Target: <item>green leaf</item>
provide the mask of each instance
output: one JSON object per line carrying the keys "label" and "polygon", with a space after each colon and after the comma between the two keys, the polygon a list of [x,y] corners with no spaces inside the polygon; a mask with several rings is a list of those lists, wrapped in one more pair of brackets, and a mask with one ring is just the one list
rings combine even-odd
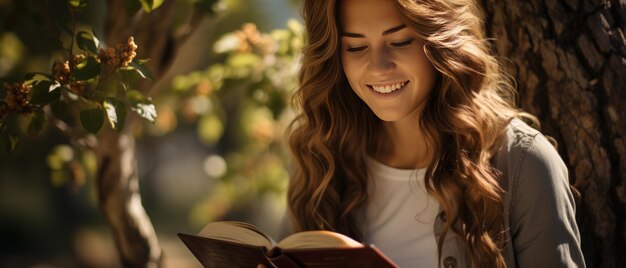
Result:
{"label": "green leaf", "polygon": [[73,76],[76,81],[85,81],[96,77],[100,74],[101,70],[101,66],[94,57],[89,57],[77,64],[77,65],[73,72]]}
{"label": "green leaf", "polygon": [[262,61],[262,58],[259,56],[251,53],[248,53],[244,54],[235,54],[228,58],[226,63],[234,68],[244,68],[253,66]]}
{"label": "green leaf", "polygon": [[113,79],[109,79],[101,80],[99,82],[98,88],[97,86],[96,90],[101,93],[99,95],[105,96],[108,97],[113,97],[118,96],[118,90],[123,87],[122,82],[119,81],[116,76],[113,76]]}
{"label": "green leaf", "polygon": [[103,103],[103,106],[106,111],[108,121],[112,128],[117,130],[119,133],[123,129],[127,112],[126,111],[126,107],[125,103],[114,98],[106,98]]}
{"label": "green leaf", "polygon": [[93,53],[97,54],[98,52],[97,50],[99,46],[99,40],[94,36],[90,33],[85,31],[81,31],[76,34],[76,42],[79,48],[84,51]]}
{"label": "green leaf", "polygon": [[52,102],[49,106],[55,118],[60,120],[72,127],[76,125],[76,118],[74,114],[73,115],[72,107],[65,102],[60,99],[59,100]]}
{"label": "green leaf", "polygon": [[24,83],[46,80],[46,81],[50,81],[54,80],[54,77],[48,74],[43,73],[39,72],[35,72],[31,73],[27,73],[24,77]]}
{"label": "green leaf", "polygon": [[152,74],[149,69],[145,66],[143,62],[134,60],[132,61],[131,61],[130,65],[141,77],[149,79],[152,81],[154,81],[155,80]]}
{"label": "green leaf", "polygon": [[131,104],[131,110],[135,112],[142,117],[147,120],[154,124],[157,116],[156,109],[151,99],[144,97],[139,91],[133,90],[127,91],[127,96]]}
{"label": "green leaf", "polygon": [[41,81],[34,85],[31,91],[32,93],[30,101],[31,104],[40,105],[46,105],[60,98],[60,84],[56,81]]}
{"label": "green leaf", "polygon": [[84,8],[87,4],[88,1],[86,0],[69,0],[69,3],[70,7],[75,8]]}
{"label": "green leaf", "polygon": [[38,134],[40,132],[44,125],[46,120],[44,113],[42,110],[35,110],[32,114],[31,121],[26,132],[30,135],[34,136]]}
{"label": "green leaf", "polygon": [[49,87],[48,90],[50,92],[51,92],[61,87],[61,84],[57,81],[50,81],[52,82]]}
{"label": "green leaf", "polygon": [[80,117],[81,123],[84,129],[93,134],[96,134],[101,128],[104,122],[104,111],[100,108],[91,109],[85,110],[80,113]]}
{"label": "green leaf", "polygon": [[139,0],[143,9],[146,13],[149,13],[157,8],[162,5],[163,1],[164,0]]}

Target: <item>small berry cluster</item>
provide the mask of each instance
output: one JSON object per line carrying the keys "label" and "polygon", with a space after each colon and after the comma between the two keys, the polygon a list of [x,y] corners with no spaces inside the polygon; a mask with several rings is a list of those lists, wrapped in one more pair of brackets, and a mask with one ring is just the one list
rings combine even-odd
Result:
{"label": "small berry cluster", "polygon": [[137,55],[136,51],[138,47],[135,43],[132,36],[128,38],[127,43],[123,44],[116,44],[115,48],[111,47],[105,49],[103,48],[100,49],[98,55],[98,59],[109,69],[113,70],[119,67],[127,67],[130,63]]}
{"label": "small berry cluster", "polygon": [[72,60],[63,62],[57,61],[54,64],[53,69],[54,77],[57,82],[62,85],[69,85],[70,90],[79,95],[83,95],[85,89],[85,85],[79,81],[74,81],[70,82],[71,71],[74,67],[85,59],[85,55],[81,53],[73,55]]}
{"label": "small berry cluster", "polygon": [[122,64],[123,67],[127,67],[137,55],[136,51],[138,47],[135,43],[133,36],[129,37],[126,44],[119,44],[117,45],[117,49],[118,49]]}
{"label": "small berry cluster", "polygon": [[0,106],[0,114],[1,112],[0,118],[3,119],[9,112],[22,113],[29,113],[31,110],[31,106],[29,103],[29,95],[33,85],[28,84],[18,83],[6,83],[6,82],[2,84],[6,91],[5,102],[6,100],[6,106]]}
{"label": "small berry cluster", "polygon": [[71,74],[70,68],[69,61],[61,62],[59,61],[55,61],[53,68],[54,78],[56,81],[63,85],[68,83],[70,80],[70,72]]}
{"label": "small berry cluster", "polygon": [[[85,89],[85,84],[81,81],[74,81],[70,83],[70,89],[75,93],[79,95],[84,95]],[[72,63],[74,68],[77,64],[78,64],[84,61],[86,57],[84,54],[81,53],[73,55]]]}
{"label": "small berry cluster", "polygon": [[115,48],[111,47],[110,47],[106,49],[100,48],[99,52],[98,57],[101,63],[107,66],[111,67],[111,69],[118,66],[120,62],[119,57],[118,59],[117,54]]}

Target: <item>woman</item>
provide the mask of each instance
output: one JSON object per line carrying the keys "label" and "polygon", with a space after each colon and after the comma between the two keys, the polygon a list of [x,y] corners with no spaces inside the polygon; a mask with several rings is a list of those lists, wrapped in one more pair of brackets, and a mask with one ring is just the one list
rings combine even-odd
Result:
{"label": "woman", "polygon": [[295,168],[288,194],[293,231],[325,229],[343,233],[366,243],[372,243],[402,267],[548,267],[585,266],[581,251],[573,198],[568,186],[567,169],[556,151],[546,138],[518,118],[537,120],[514,107],[514,89],[504,75],[482,35],[482,24],[473,0],[399,0],[395,1],[367,0],[304,0],[303,15],[308,39],[300,75],[301,85],[294,97],[294,105],[301,110],[292,125],[290,142]]}

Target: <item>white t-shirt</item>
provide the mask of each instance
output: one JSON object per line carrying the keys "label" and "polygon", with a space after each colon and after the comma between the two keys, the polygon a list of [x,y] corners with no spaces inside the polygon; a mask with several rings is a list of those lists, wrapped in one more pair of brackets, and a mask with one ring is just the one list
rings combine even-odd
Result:
{"label": "white t-shirt", "polygon": [[366,211],[364,238],[365,242],[372,244],[390,258],[401,267],[437,267],[437,252],[436,239],[434,233],[434,222],[439,209],[439,203],[427,193],[424,186],[424,177],[426,169],[412,170],[398,169],[387,166],[367,156],[367,162],[369,174],[369,182],[368,189],[370,198]]}

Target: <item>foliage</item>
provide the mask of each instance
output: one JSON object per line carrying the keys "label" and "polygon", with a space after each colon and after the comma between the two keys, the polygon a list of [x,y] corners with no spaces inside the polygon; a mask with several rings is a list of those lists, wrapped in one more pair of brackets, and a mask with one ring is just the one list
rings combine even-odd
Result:
{"label": "foliage", "polygon": [[[146,67],[147,60],[136,60],[138,46],[132,36],[123,43],[108,46],[96,36],[99,32],[92,23],[78,20],[94,2],[84,0],[68,0],[66,5],[54,6],[55,39],[46,41],[53,50],[42,54],[47,58],[57,58],[49,70],[30,73],[19,79],[12,79],[0,88],[0,146],[2,153],[11,153],[27,138],[41,135],[42,130],[51,127],[68,137],[70,145],[60,144],[50,151],[47,159],[52,185],[77,187],[96,174],[96,157],[90,150],[103,128],[128,131],[135,135],[162,134],[176,130],[178,119],[197,127],[198,138],[208,146],[220,148],[216,154],[209,155],[205,163],[206,173],[214,182],[206,199],[196,206],[190,216],[195,224],[200,225],[254,202],[258,197],[271,199],[272,204],[281,204],[287,181],[287,151],[282,143],[282,133],[290,118],[290,112],[287,106],[289,91],[297,86],[296,75],[299,53],[302,47],[302,27],[297,21],[290,21],[285,29],[262,33],[251,23],[243,25],[241,29],[222,36],[212,47],[218,62],[203,70],[176,77],[173,81],[170,94],[157,94],[151,99],[146,97],[137,88],[137,82],[156,79]],[[149,13],[164,1],[127,0],[128,14],[141,10]],[[125,119],[133,112],[154,125],[134,125],[130,130]],[[214,0],[187,0],[180,3],[183,8],[195,5],[210,10]],[[0,35],[0,56],[2,52],[2,44],[11,44],[12,35]],[[30,54],[32,41],[19,36],[16,41],[24,40]],[[182,18],[174,22],[181,23],[186,20]]]}
{"label": "foliage", "polygon": [[[220,142],[231,142],[224,152],[209,157],[206,165],[207,173],[216,180],[206,199],[195,207],[190,216],[193,223],[200,225],[225,216],[230,211],[259,201],[259,197],[270,198],[274,204],[282,204],[288,177],[287,166],[289,157],[283,141],[282,134],[291,119],[291,111],[288,106],[290,91],[297,87],[297,72],[303,41],[303,26],[295,20],[290,20],[286,29],[279,29],[263,34],[251,23],[244,24],[240,30],[226,34],[214,43],[213,50],[224,58],[221,61],[210,66],[205,70],[195,72],[174,78],[172,85],[172,94],[182,99],[179,103],[182,107],[173,109],[181,111],[180,115],[183,119],[192,121],[197,120],[199,138],[208,145],[214,145]],[[226,132],[228,123],[239,122],[230,132]],[[235,100],[228,102],[229,97]]]}
{"label": "foliage", "polygon": [[[105,48],[91,32],[83,31],[76,31],[76,22],[71,20],[70,25],[58,25],[74,39],[64,51],[68,58],[55,61],[51,69],[51,73],[27,73],[23,80],[11,83],[4,82],[0,102],[0,141],[3,153],[9,153],[15,150],[22,134],[37,135],[48,119],[64,129],[75,125],[76,115],[58,114],[68,110],[78,114],[78,121],[85,132],[80,135],[97,134],[104,125],[105,119],[113,129],[120,131],[124,128],[127,107],[147,120],[154,121],[156,116],[152,102],[137,91],[129,90],[139,77],[153,79],[143,60],[135,59],[137,47],[132,36],[124,43]],[[85,1],[71,0],[66,4],[71,13],[78,13],[86,5]],[[27,131],[23,131],[21,121],[27,121]]]}
{"label": "foliage", "polygon": [[[74,233],[76,219],[83,219],[86,214],[76,213],[71,208],[84,206],[97,213],[97,194],[94,187],[98,156],[91,149],[97,145],[102,134],[111,134],[111,128],[139,138],[139,160],[156,151],[152,146],[147,154],[141,146],[156,140],[143,136],[176,131],[175,136],[189,129],[167,124],[168,120],[180,120],[197,129],[198,138],[207,145],[197,151],[212,151],[204,163],[206,174],[213,183],[209,196],[194,208],[191,217],[198,226],[250,204],[279,200],[286,186],[286,152],[280,142],[280,132],[288,121],[287,91],[296,87],[295,72],[302,35],[298,22],[290,22],[290,29],[261,33],[251,24],[224,36],[214,49],[218,63],[204,70],[178,77],[174,81],[171,92],[166,93],[155,88],[151,99],[144,96],[151,80],[167,79],[162,70],[153,69],[156,77],[146,68],[147,61],[136,59],[136,52],[151,44],[135,44],[135,40],[144,40],[139,34],[119,44],[108,44],[104,39],[105,19],[111,16],[104,3],[90,0],[72,0],[63,1],[41,0],[37,1],[0,1],[0,155],[13,154],[4,163],[2,176],[12,183],[37,183],[45,186],[40,193],[26,187],[4,187],[5,192],[15,192],[15,196],[39,197],[43,211],[61,220],[63,227],[50,227],[56,230],[70,230]],[[203,30],[210,34],[222,32],[254,16],[247,1],[225,0],[215,6],[216,0],[185,0],[176,2],[173,23],[168,26],[175,38],[189,31],[189,22],[217,11],[218,30]],[[122,17],[151,12],[165,1],[124,0],[128,13],[114,13]],[[157,180],[144,180],[147,187],[142,188],[142,196],[149,211],[163,195],[175,195],[155,187]],[[30,221],[32,213],[22,203],[13,210],[24,214],[22,221],[48,224],[50,220]],[[170,215],[187,208],[199,198],[193,197],[176,206],[176,211],[159,212]],[[155,175],[146,173],[140,163],[140,176],[150,179]],[[145,118],[146,125],[133,120],[126,120],[131,116]],[[15,235],[30,233],[31,229],[19,227]],[[70,233],[53,232],[58,236],[72,240]],[[13,162],[27,163],[33,167],[14,166]],[[51,182],[41,182],[49,173]],[[149,214],[158,220],[156,209]],[[198,11],[202,14],[193,18],[189,15]],[[46,162],[49,170],[37,164]],[[62,197],[51,201],[51,194]],[[178,220],[177,227],[188,223]],[[15,248],[15,252],[32,252]],[[17,218],[5,212],[6,218]],[[166,1],[163,7],[171,8]],[[232,44],[232,36],[238,39]]]}
{"label": "foliage", "polygon": [[[9,154],[15,151],[23,138],[37,136],[49,123],[70,138],[73,147],[61,145],[56,148],[72,148],[75,158],[65,159],[58,154],[58,150],[53,150],[48,157],[53,185],[68,181],[84,181],[85,170],[92,175],[95,171],[95,161],[92,157],[90,162],[79,161],[78,156],[92,154],[88,151],[93,145],[94,137],[108,122],[108,126],[118,131],[123,131],[129,110],[151,122],[155,121],[156,111],[151,99],[133,89],[135,84],[142,79],[155,79],[145,65],[147,60],[136,59],[138,46],[132,36],[122,43],[107,47],[94,35],[93,30],[81,30],[76,18],[84,12],[89,2],[84,0],[68,0],[64,6],[68,14],[67,18],[60,18],[54,23],[59,34],[57,43],[64,44],[59,51],[52,54],[58,56],[49,71],[28,73],[20,80],[2,83],[0,87],[0,154]],[[148,1],[154,9],[161,3]],[[59,162],[69,163],[61,165],[51,164]]]}

